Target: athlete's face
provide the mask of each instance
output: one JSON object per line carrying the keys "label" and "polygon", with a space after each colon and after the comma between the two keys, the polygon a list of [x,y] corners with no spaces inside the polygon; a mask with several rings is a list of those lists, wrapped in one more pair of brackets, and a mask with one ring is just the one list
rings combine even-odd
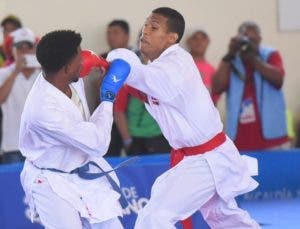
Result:
{"label": "athlete's face", "polygon": [[144,55],[149,59],[152,61],[160,56],[161,53],[166,49],[173,44],[175,44],[178,36],[176,33],[168,31],[168,19],[160,14],[152,13],[146,20],[146,21],[143,27],[142,34],[140,41],[140,49],[143,54]]}
{"label": "athlete's face", "polygon": [[68,73],[70,81],[71,82],[77,82],[79,78],[81,67],[82,58],[81,57],[81,49],[79,46],[77,49],[77,53],[69,63],[67,66]]}

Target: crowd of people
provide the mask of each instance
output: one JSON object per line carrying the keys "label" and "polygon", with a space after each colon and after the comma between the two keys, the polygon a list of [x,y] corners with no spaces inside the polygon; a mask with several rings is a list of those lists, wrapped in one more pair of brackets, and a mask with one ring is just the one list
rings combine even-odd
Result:
{"label": "crowd of people", "polygon": [[[145,22],[138,40],[139,48],[135,50],[129,46],[130,26],[125,20],[114,20],[108,24],[106,33],[109,50],[96,58],[106,58],[110,65],[108,70],[101,69],[96,78],[90,77],[79,79],[82,62],[80,33],[68,30],[51,31],[40,39],[16,17],[10,15],[2,20],[4,42],[1,48],[2,65],[0,69],[0,97],[2,116],[1,163],[11,163],[26,160],[21,177],[22,184],[33,211],[37,211],[44,226],[55,229],[59,225],[66,228],[79,228],[84,225],[94,228],[123,228],[118,218],[123,212],[119,200],[118,179],[113,171],[108,174],[104,172],[112,169],[107,163],[103,156],[140,155],[171,152],[169,169],[155,181],[149,203],[139,212],[135,228],[171,228],[180,220],[185,228],[192,228],[189,216],[199,209],[211,228],[259,228],[258,224],[235,203],[235,196],[254,190],[257,186],[238,151],[285,149],[291,148],[291,140],[288,136],[285,99],[282,90],[285,72],[280,52],[274,48],[261,45],[261,29],[255,22],[243,22],[229,42],[227,53],[222,57],[218,67],[213,67],[205,57],[210,41],[209,33],[204,30],[196,30],[186,39],[186,50],[179,46],[185,30],[185,21],[180,13],[170,8],[163,7],[153,10]],[[216,105],[222,92],[226,92],[226,129],[224,130]],[[91,190],[108,195],[95,195]],[[176,195],[165,195],[173,190]],[[88,102],[86,98],[91,98],[93,102]]]}

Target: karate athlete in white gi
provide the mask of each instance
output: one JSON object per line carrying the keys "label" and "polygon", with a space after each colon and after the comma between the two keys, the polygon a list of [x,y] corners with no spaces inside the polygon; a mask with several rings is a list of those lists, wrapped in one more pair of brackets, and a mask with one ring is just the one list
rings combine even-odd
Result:
{"label": "karate athlete in white gi", "polygon": [[[38,214],[42,224],[47,228],[55,229],[110,228],[118,229],[123,227],[117,217],[123,215],[119,200],[120,195],[113,187],[106,176],[91,180],[84,177],[88,172],[99,173],[103,170],[107,171],[113,168],[102,158],[108,148],[113,117],[112,113],[114,97],[124,82],[130,71],[130,67],[125,61],[119,60],[113,61],[102,82],[100,98],[102,102],[90,117],[84,92],[83,81],[79,77],[82,61],[80,44],[82,39],[80,34],[69,30],[52,31],[41,38],[37,48],[37,58],[41,65],[43,70],[36,80],[34,85],[27,98],[21,120],[20,137],[19,145],[22,153],[26,158],[25,164],[21,176],[21,181],[26,194],[27,200],[32,210]],[[113,171],[109,174],[116,184],[120,184],[116,175]]]}
{"label": "karate athlete in white gi", "polygon": [[134,87],[147,95],[146,108],[158,123],[164,135],[173,149],[171,153],[171,163],[173,167],[156,179],[152,189],[150,201],[139,213],[135,226],[136,229],[172,229],[177,221],[184,220],[198,210],[200,210],[204,218],[211,228],[259,228],[258,224],[250,217],[248,213],[238,207],[234,198],[238,195],[248,192],[256,188],[258,183],[251,178],[247,165],[232,142],[223,132],[223,128],[218,111],[215,107],[195,65],[192,56],[178,45],[184,31],[185,22],[181,14],[174,10],[166,7],[154,9],[144,24],[141,38],[140,51],[152,62],[144,66],[134,53],[125,49],[118,49],[110,52],[106,60],[112,60],[116,58],[122,58],[131,64],[131,71],[126,81],[128,85]]}

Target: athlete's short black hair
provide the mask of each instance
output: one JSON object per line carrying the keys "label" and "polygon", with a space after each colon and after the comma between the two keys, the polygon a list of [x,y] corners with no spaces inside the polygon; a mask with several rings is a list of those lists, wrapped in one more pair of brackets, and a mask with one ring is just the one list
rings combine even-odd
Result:
{"label": "athlete's short black hair", "polygon": [[108,25],[108,27],[117,26],[118,26],[127,34],[129,34],[130,30],[129,28],[129,24],[124,20],[115,20],[111,21]]}
{"label": "athlete's short black hair", "polygon": [[178,38],[176,42],[177,43],[179,43],[184,33],[185,27],[185,21],[183,16],[177,11],[171,8],[167,7],[161,7],[156,9],[155,9],[151,12],[154,13],[159,14],[167,18],[168,20],[167,24],[169,33],[170,32],[174,32],[178,34]]}
{"label": "athlete's short black hair", "polygon": [[57,30],[48,33],[42,37],[37,46],[36,54],[37,58],[43,69],[44,73],[54,73],[58,72],[61,68],[67,64],[76,56],[78,52],[78,48],[82,40],[81,34],[71,30]]}

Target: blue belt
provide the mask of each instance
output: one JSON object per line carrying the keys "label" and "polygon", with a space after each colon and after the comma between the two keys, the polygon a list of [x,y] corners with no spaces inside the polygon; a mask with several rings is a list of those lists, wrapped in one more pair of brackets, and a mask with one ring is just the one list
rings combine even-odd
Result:
{"label": "blue belt", "polygon": [[[107,171],[105,171],[96,163],[92,161],[87,162],[86,164],[69,172],[66,172],[62,170],[51,168],[41,168],[39,169],[62,173],[77,174],[80,178],[88,180],[91,180],[99,178],[103,176],[105,176],[112,187],[114,191],[120,193],[120,200],[119,200],[122,207],[122,208],[126,208],[128,205],[128,203],[121,190],[117,183],[114,180],[110,175],[109,173],[113,172],[125,166],[127,166],[135,162],[140,158],[136,156],[137,157],[132,157],[119,164],[111,170]],[[90,173],[89,170],[89,166],[92,165],[100,169],[101,172],[97,173]]]}

